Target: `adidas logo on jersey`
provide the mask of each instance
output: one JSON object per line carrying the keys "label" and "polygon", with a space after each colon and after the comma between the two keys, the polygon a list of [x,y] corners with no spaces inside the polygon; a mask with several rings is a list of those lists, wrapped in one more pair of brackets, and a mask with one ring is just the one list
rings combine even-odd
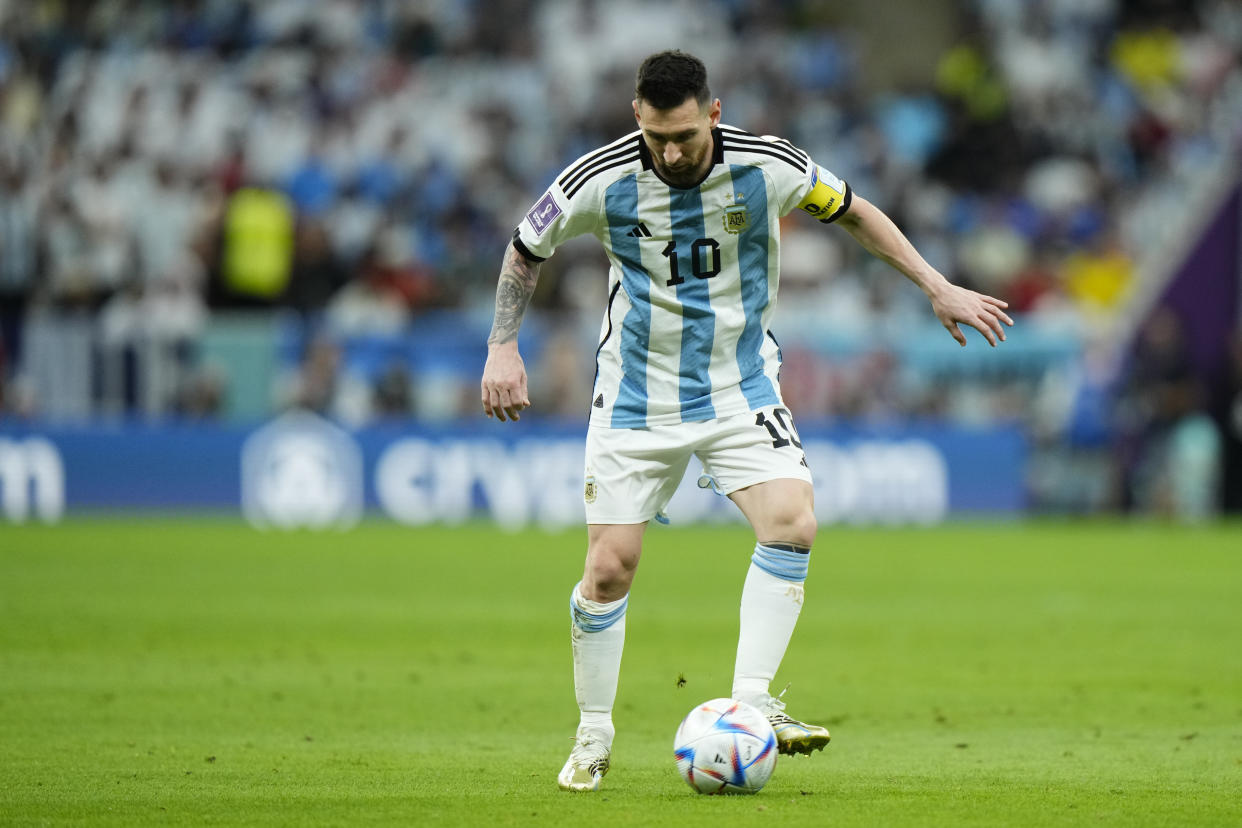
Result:
{"label": "adidas logo on jersey", "polygon": [[641,222],[626,234],[628,237],[645,238],[650,238],[652,235],[644,223]]}

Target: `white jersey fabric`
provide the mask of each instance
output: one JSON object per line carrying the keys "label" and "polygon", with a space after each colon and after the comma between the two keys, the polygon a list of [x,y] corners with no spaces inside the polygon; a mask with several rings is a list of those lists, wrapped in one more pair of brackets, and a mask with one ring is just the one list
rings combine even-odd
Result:
{"label": "white jersey fabric", "polygon": [[514,246],[531,260],[544,261],[566,240],[590,232],[600,240],[610,261],[609,298],[601,329],[590,421],[595,427],[636,428],[721,418],[782,403],[778,386],[779,348],[769,329],[779,282],[779,219],[798,207],[828,223],[849,209],[850,188],[787,141],[769,136],[760,137],[723,124],[713,130],[713,164],[700,184],[685,189],[668,184],[657,174],[639,130],[572,162],[528,212],[514,233]]}

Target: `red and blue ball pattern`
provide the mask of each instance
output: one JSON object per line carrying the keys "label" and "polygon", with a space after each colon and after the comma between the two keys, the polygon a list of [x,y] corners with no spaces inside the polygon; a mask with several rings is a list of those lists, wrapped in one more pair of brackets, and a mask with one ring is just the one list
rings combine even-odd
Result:
{"label": "red and blue ball pattern", "polygon": [[692,789],[700,793],[713,794],[754,794],[766,784],[774,770],[778,753],[775,733],[764,715],[752,706],[733,699],[719,698],[697,705],[683,720],[675,736],[674,753],[679,772]]}

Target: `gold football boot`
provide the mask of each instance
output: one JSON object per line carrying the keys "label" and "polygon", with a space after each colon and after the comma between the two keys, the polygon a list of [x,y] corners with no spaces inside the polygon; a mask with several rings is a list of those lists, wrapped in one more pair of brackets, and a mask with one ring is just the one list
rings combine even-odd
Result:
{"label": "gold football boot", "polygon": [[830,742],[830,733],[826,728],[796,720],[784,712],[785,704],[780,697],[769,696],[754,705],[765,715],[773,729],[777,739],[779,753],[788,755],[809,754],[816,750],[821,750]]}

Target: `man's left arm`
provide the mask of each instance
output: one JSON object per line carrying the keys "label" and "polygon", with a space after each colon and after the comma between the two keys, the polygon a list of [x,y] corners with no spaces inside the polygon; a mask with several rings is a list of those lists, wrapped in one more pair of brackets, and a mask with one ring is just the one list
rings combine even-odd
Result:
{"label": "man's left arm", "polygon": [[835,218],[835,222],[843,227],[869,252],[901,272],[921,288],[928,297],[938,319],[960,345],[964,346],[968,343],[958,324],[968,325],[978,330],[993,347],[1007,338],[1002,324],[1012,326],[1014,321],[1003,311],[1008,305],[1004,301],[952,284],[923,258],[900,230],[885,213],[855,193],[845,211]]}

